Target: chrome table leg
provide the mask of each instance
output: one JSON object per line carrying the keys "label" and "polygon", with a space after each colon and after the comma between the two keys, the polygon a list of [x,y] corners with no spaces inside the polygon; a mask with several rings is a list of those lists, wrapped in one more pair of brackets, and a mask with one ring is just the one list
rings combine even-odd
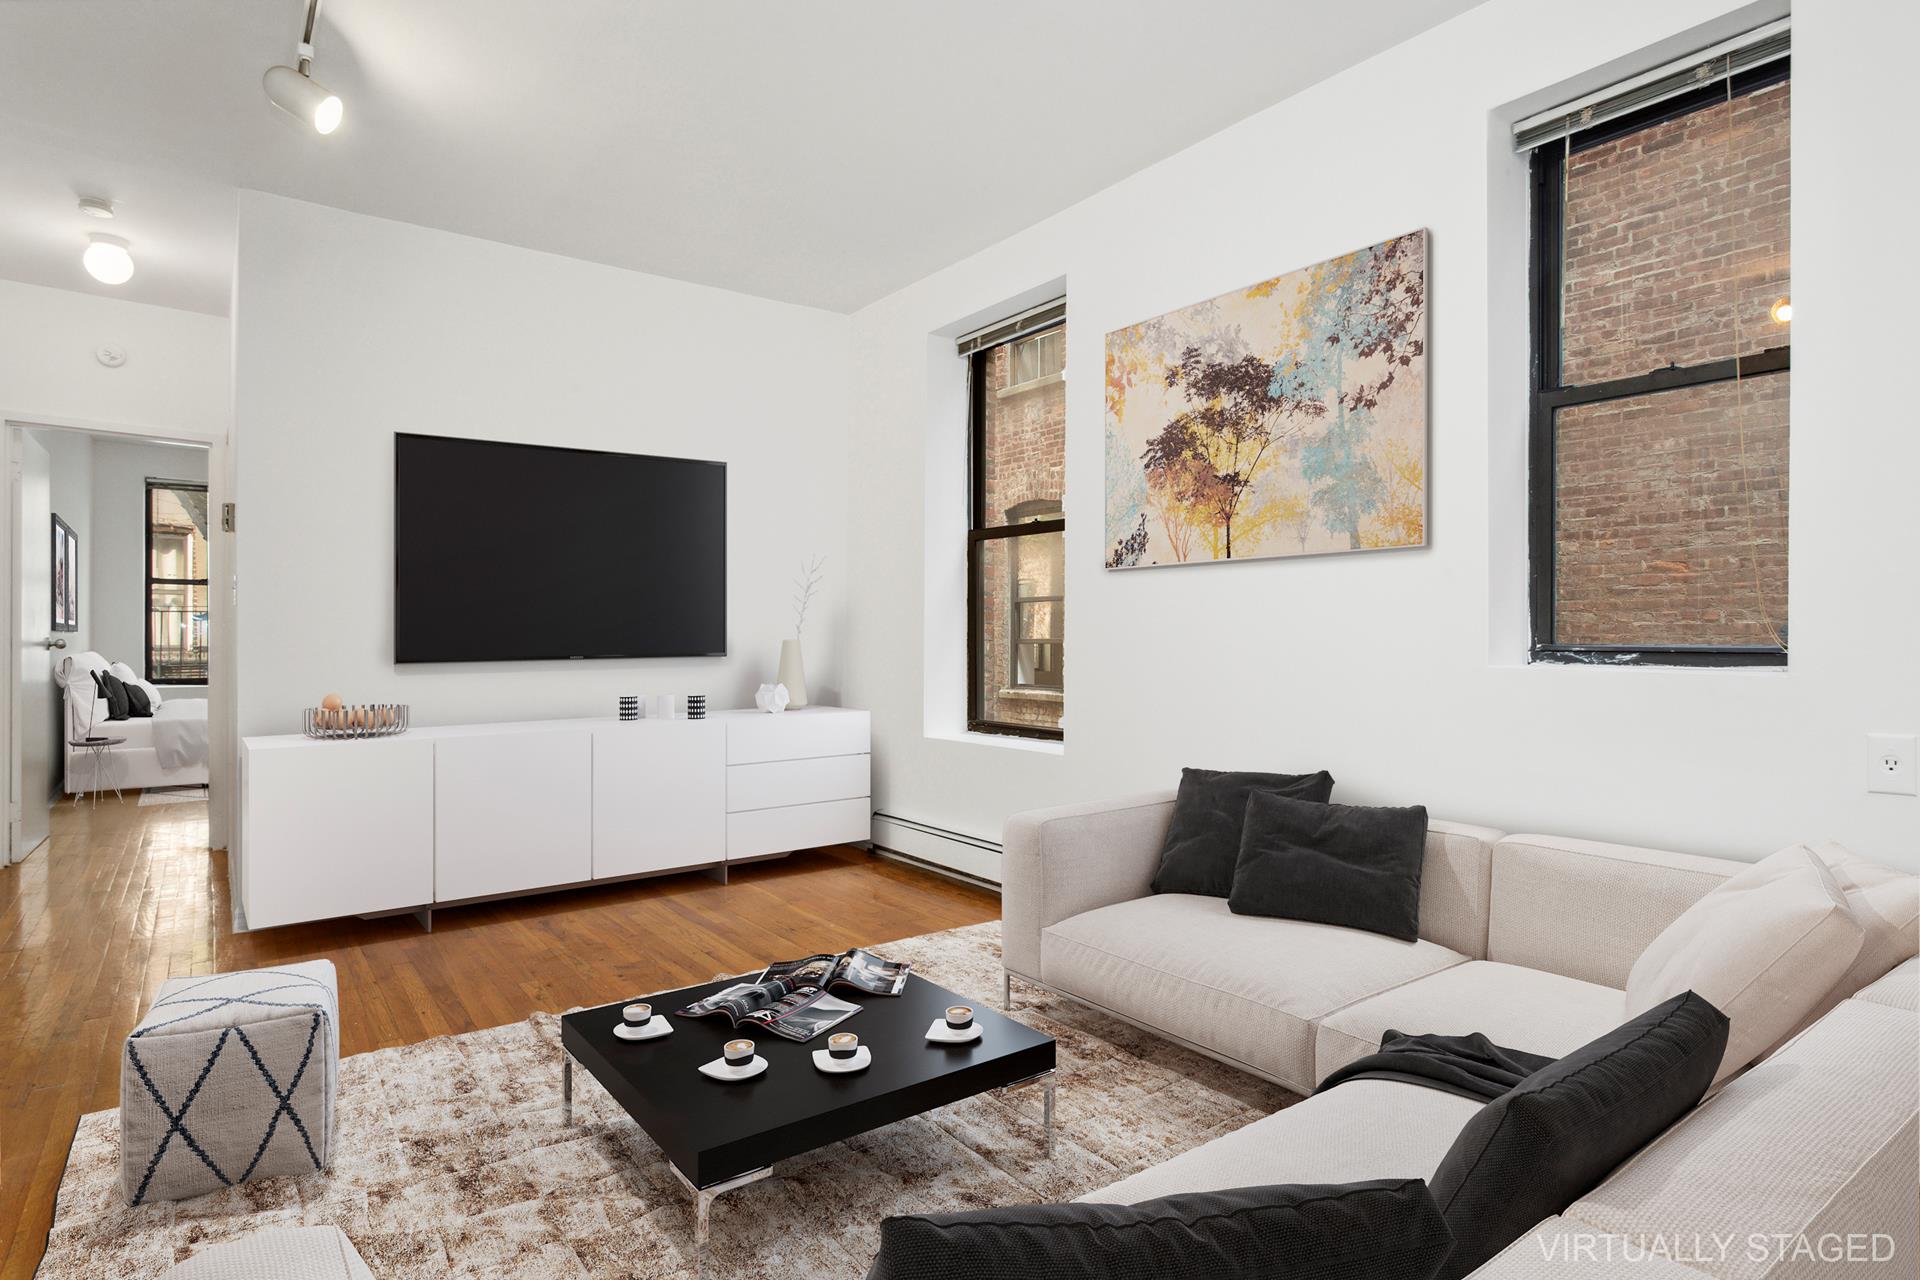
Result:
{"label": "chrome table leg", "polygon": [[669,1161],[667,1166],[675,1179],[694,1199],[695,1278],[703,1274],[706,1249],[709,1238],[712,1206],[720,1195],[766,1178],[772,1174],[772,1166],[762,1167],[706,1187],[695,1187],[678,1168]]}
{"label": "chrome table leg", "polygon": [[1026,1079],[1018,1081],[1003,1087],[1004,1093],[1037,1085],[1041,1086],[1043,1095],[1043,1126],[1045,1155],[1050,1159],[1054,1156],[1053,1116],[1057,1073],[1053,1068]]}
{"label": "chrome table leg", "polygon": [[571,1126],[573,1122],[573,1061],[569,1052],[563,1048],[563,1078],[562,1082],[563,1126]]}

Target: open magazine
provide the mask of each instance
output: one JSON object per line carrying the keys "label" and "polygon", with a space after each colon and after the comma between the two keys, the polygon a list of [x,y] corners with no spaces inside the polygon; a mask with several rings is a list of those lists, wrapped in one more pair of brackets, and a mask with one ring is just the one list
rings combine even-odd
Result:
{"label": "open magazine", "polygon": [[910,965],[886,961],[860,949],[837,955],[820,955],[769,965],[755,980],[735,984],[678,1011],[680,1016],[700,1017],[725,1014],[735,1028],[758,1028],[799,1043],[809,1040],[858,1012],[860,1007],[827,993],[826,986],[836,985],[875,995],[896,995],[904,985]]}
{"label": "open magazine", "polygon": [[819,954],[802,959],[770,964],[756,980],[763,983],[775,979],[791,979],[825,988],[844,987],[875,995],[899,995],[911,968],[909,963],[888,961],[863,949],[858,948],[839,954]]}

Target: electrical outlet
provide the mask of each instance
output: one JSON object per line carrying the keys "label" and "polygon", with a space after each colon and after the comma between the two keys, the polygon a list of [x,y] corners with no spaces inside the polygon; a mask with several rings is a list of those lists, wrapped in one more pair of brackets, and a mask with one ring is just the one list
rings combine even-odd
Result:
{"label": "electrical outlet", "polygon": [[1920,795],[1920,780],[1916,774],[1916,735],[1882,734],[1868,734],[1869,792],[1904,795]]}

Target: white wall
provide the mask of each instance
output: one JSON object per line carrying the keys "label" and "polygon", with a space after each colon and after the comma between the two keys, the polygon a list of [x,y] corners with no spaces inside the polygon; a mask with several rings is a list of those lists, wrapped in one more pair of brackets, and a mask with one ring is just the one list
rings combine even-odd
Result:
{"label": "white wall", "polygon": [[[48,654],[56,685],[47,722],[37,728],[23,725],[21,733],[38,732],[45,741],[51,769],[52,795],[57,798],[63,788],[65,747],[68,738],[64,697],[56,688],[61,660],[94,647],[97,619],[93,611],[98,596],[93,579],[92,560],[96,526],[92,511],[93,441],[88,433],[43,428],[24,433],[48,454],[51,509],[74,531],[78,547],[78,625],[74,631],[57,633],[67,646]],[[50,579],[52,550],[50,531],[42,531],[41,536],[23,548],[23,563],[34,562],[42,567],[24,577]]]}
{"label": "white wall", "polygon": [[[847,584],[847,317],[245,191],[241,193],[235,321],[235,485],[239,511],[239,723],[241,734],[297,732],[300,710],[332,690],[351,700],[404,700],[420,724],[613,714],[618,693],[707,693],[712,707],[750,705],[753,688],[776,671],[780,639],[791,634],[790,584],[804,555],[827,556],[827,592],[805,635],[815,700],[833,701],[839,689],[839,615]],[[395,432],[419,432],[725,460],[729,465],[729,655],[726,659],[395,665],[392,655],[392,451]]]}
{"label": "white wall", "polygon": [[150,477],[206,483],[208,476],[208,452],[202,448],[144,443],[98,437],[92,442],[92,541],[88,559],[93,582],[91,646],[109,658],[143,672],[146,630],[146,480]]}
{"label": "white wall", "polygon": [[[1344,801],[1425,804],[1440,816],[1754,859],[1792,840],[1833,836],[1886,863],[1920,868],[1920,799],[1866,794],[1865,733],[1920,730],[1920,565],[1909,493],[1920,459],[1912,396],[1899,371],[1913,294],[1867,263],[1905,229],[1910,202],[1886,175],[1884,144],[1859,123],[1904,113],[1905,42],[1883,37],[1893,11],[1866,0],[1825,0],[1794,15],[1795,287],[1791,566],[1792,659],[1788,671],[1600,670],[1524,664],[1524,580],[1525,188],[1503,126],[1526,110],[1775,16],[1768,5],[1729,15],[1724,0],[1638,0],[1599,7],[1496,0],[1164,161],[854,316],[851,464],[862,480],[848,535],[855,582],[844,656],[849,701],[874,708],[877,808],[990,839],[1016,810],[1174,784],[1180,765],[1332,770]],[[1422,226],[1431,230],[1430,547],[1415,551],[1112,574],[1103,570],[1102,335],[1125,324]],[[1067,743],[1060,753],[977,743],[953,732],[962,665],[963,384],[948,336],[1063,277],[1069,293]]]}
{"label": "white wall", "polygon": [[[225,318],[0,280],[0,412],[10,418],[34,421],[81,422],[135,429],[151,434],[224,435],[230,404],[229,328]],[[118,345],[128,353],[124,365],[110,369],[96,360],[95,349],[106,342]]]}

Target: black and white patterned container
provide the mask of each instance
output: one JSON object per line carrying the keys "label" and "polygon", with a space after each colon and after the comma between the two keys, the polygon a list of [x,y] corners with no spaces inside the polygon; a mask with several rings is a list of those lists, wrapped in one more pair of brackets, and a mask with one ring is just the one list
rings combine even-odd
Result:
{"label": "black and white patterned container", "polygon": [[631,721],[640,719],[640,699],[638,695],[622,695],[619,699],[619,720],[624,721]]}
{"label": "black and white patterned container", "polygon": [[706,712],[706,695],[688,695],[686,701],[686,715],[689,720],[700,720],[705,718]]}

